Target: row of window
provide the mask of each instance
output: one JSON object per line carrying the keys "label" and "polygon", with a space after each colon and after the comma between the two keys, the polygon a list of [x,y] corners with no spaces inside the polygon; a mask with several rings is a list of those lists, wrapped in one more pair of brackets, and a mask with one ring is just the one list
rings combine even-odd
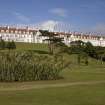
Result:
{"label": "row of window", "polygon": [[14,31],[13,30],[9,31],[9,30],[4,31],[6,30],[1,30],[0,32],[3,33],[14,33],[18,34],[16,33],[21,34],[31,34],[32,36],[33,32],[29,32],[28,30],[28,32],[24,31],[16,31],[18,30]]}
{"label": "row of window", "polygon": [[18,37],[25,38],[30,37],[28,38],[33,38],[33,35],[25,35],[13,34],[1,34],[0,36],[5,37]]}
{"label": "row of window", "polygon": [[13,40],[17,42],[33,42],[33,39],[26,39],[28,40],[17,38],[2,38],[3,40],[8,41],[12,41]]}
{"label": "row of window", "polygon": [[[70,38],[76,39],[80,39],[80,40],[84,39],[93,40],[100,40],[100,38],[89,37],[85,37],[75,36],[74,37],[70,37],[68,38],[67,36],[67,39],[72,39]],[[104,40],[104,39],[103,38],[103,40]]]}

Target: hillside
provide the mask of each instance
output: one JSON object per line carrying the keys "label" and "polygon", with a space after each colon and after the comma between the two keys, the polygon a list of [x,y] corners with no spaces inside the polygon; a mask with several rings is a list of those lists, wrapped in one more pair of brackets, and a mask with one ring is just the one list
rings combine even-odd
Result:
{"label": "hillside", "polygon": [[[58,80],[39,81],[23,82],[14,82],[10,83],[8,82],[0,83],[0,101],[2,105],[47,105],[101,105],[99,104],[104,105],[105,101],[104,99],[105,97],[105,63],[101,64],[101,62],[95,59],[89,57],[88,60],[89,60],[89,64],[87,66],[83,63],[79,65],[78,66],[77,59],[77,55],[74,54],[70,55],[64,53],[63,56],[64,63],[68,62],[69,63],[63,70],[60,75],[62,78]],[[22,51],[20,52],[27,51],[33,51],[39,55],[47,54],[49,57],[48,52],[47,45],[37,44],[36,44],[16,43],[18,49],[10,51],[12,52],[17,51]],[[9,51],[7,50],[6,50],[7,52]]]}

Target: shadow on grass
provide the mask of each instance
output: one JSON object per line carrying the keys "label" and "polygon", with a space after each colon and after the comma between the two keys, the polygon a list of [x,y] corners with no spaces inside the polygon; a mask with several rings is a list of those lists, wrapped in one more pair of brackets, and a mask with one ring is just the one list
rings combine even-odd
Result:
{"label": "shadow on grass", "polygon": [[29,51],[40,54],[49,54],[49,52],[48,51],[36,50],[27,50]]}

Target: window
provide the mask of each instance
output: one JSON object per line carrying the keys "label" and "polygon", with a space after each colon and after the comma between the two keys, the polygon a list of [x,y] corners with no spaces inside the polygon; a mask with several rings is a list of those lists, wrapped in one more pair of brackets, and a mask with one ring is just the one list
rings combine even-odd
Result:
{"label": "window", "polygon": [[4,31],[5,30],[1,30],[2,34]]}
{"label": "window", "polygon": [[13,33],[12,29],[11,32],[12,33]]}
{"label": "window", "polygon": [[17,33],[17,31],[14,32]]}
{"label": "window", "polygon": [[10,30],[6,30],[6,33],[10,32],[8,31]]}
{"label": "window", "polygon": [[29,32],[26,33],[29,34]]}
{"label": "window", "polygon": [[21,34],[21,31],[18,32]]}

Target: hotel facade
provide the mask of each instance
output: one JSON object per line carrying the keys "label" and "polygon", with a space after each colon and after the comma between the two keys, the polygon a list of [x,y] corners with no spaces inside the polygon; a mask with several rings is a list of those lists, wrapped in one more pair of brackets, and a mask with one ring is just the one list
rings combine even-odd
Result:
{"label": "hotel facade", "polygon": [[[28,26],[23,28],[7,26],[0,26],[0,39],[2,39],[6,41],[12,41],[12,40],[16,42],[20,42],[33,43],[45,43],[44,41],[46,38],[47,37],[41,36],[41,32],[40,34],[39,29],[37,29],[29,28]],[[103,36],[92,35],[78,34],[71,33],[59,32],[55,32],[60,35],[58,36],[64,39],[63,43],[64,41],[64,43],[69,46],[70,44],[70,42],[80,40],[84,42],[90,42],[95,46],[100,46],[105,47],[105,37]]]}

